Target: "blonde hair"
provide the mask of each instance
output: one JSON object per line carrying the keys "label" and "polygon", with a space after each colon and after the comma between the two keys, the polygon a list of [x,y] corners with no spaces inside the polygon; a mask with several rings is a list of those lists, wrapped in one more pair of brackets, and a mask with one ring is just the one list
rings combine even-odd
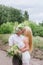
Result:
{"label": "blonde hair", "polygon": [[29,40],[29,50],[31,53],[32,49],[32,31],[30,27],[27,26],[25,27],[24,28],[27,34],[24,36],[27,36]]}

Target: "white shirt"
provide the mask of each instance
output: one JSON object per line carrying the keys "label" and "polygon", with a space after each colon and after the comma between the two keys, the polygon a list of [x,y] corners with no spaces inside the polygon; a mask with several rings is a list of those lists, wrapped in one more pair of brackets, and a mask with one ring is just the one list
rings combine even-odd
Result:
{"label": "white shirt", "polygon": [[21,35],[19,36],[16,34],[12,34],[9,39],[9,46],[11,46],[15,44],[17,44],[19,48],[23,48],[25,45],[22,40],[22,36]]}

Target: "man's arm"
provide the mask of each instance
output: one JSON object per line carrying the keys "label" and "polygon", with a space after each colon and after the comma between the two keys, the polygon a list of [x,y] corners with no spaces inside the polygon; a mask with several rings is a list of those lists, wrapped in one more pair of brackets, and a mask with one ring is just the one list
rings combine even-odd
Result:
{"label": "man's arm", "polygon": [[9,47],[10,49],[13,45],[13,36],[10,36],[8,41],[9,45]]}

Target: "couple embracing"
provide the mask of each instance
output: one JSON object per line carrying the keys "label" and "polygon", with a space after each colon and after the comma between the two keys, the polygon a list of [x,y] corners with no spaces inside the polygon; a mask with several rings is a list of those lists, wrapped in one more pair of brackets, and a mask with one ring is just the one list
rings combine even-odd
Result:
{"label": "couple embracing", "polygon": [[[29,65],[30,57],[30,53],[32,50],[32,32],[31,28],[27,26],[23,27],[22,26],[18,26],[15,31],[16,31],[15,34],[12,34],[9,39],[9,46],[11,47],[13,44],[14,46],[16,42],[19,48],[19,50],[22,54],[22,59],[21,57],[22,61],[19,60],[19,57],[18,59],[17,57],[18,60],[15,59],[14,58],[13,56],[13,61],[14,61],[13,64],[14,65]],[[19,63],[21,62],[21,64]]]}

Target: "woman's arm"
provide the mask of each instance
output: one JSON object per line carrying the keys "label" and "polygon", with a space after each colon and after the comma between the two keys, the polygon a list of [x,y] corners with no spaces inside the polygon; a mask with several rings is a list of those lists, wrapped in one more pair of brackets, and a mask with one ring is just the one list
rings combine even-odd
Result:
{"label": "woman's arm", "polygon": [[25,45],[25,47],[20,49],[23,53],[24,52],[28,50],[29,50],[29,43],[28,45],[29,41],[27,37],[25,37],[23,41]]}

